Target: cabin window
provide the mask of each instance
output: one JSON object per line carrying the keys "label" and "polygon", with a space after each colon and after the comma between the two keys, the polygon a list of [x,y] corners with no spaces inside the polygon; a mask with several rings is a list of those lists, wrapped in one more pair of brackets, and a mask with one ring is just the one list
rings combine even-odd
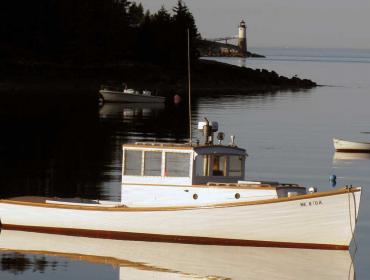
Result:
{"label": "cabin window", "polygon": [[213,160],[212,175],[215,176],[226,176],[226,156],[221,156],[215,155],[214,157],[213,155]]}
{"label": "cabin window", "polygon": [[195,162],[196,168],[196,176],[209,176],[209,165],[211,157],[210,155],[198,155],[196,158]]}
{"label": "cabin window", "polygon": [[141,174],[142,153],[142,151],[128,150],[126,150],[125,153],[125,165],[124,175],[127,175],[140,176]]}
{"label": "cabin window", "polygon": [[229,159],[229,176],[234,177],[240,177],[242,176],[243,158],[242,156],[230,156]]}
{"label": "cabin window", "polygon": [[175,153],[170,152],[166,153],[166,161],[165,176],[172,177],[189,177],[190,167],[190,154],[188,153]]}
{"label": "cabin window", "polygon": [[144,159],[144,175],[147,176],[161,176],[161,168],[162,156],[162,152],[145,152]]}

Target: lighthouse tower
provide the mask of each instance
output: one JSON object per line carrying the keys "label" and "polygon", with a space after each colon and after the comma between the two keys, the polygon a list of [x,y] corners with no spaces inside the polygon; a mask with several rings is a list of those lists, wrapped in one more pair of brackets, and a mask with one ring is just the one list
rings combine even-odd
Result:
{"label": "lighthouse tower", "polygon": [[241,54],[244,56],[248,55],[247,54],[247,43],[246,32],[246,28],[247,28],[245,23],[244,20],[242,20],[239,25],[239,32],[238,45],[240,49]]}

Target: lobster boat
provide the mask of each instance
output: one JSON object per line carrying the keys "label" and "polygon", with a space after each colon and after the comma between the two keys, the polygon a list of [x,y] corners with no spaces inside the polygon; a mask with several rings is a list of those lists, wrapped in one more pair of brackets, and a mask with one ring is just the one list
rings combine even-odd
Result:
{"label": "lobster boat", "polygon": [[347,250],[353,238],[359,211],[361,192],[361,187],[347,187],[319,193],[316,188],[306,188],[296,184],[245,180],[245,163],[247,155],[246,150],[237,146],[232,135],[230,143],[224,144],[224,133],[218,132],[216,144],[213,136],[218,130],[218,123],[206,120],[198,124],[198,128],[203,132],[204,142],[178,144],[149,142],[142,142],[122,145],[122,164],[121,200],[119,202],[95,200],[27,196],[4,199],[0,200],[0,216],[2,229],[121,240],[152,241],[179,243],[236,246],[274,247],[318,249]]}

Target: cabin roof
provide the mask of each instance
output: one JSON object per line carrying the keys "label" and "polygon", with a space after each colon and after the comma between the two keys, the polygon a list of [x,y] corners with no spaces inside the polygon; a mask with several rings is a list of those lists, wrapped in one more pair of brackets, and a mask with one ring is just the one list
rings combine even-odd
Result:
{"label": "cabin roof", "polygon": [[192,150],[196,151],[205,150],[220,149],[234,150],[245,154],[246,150],[238,147],[236,146],[217,144],[213,144],[209,145],[200,144],[200,145],[192,143],[193,144],[187,143],[175,143],[155,142],[135,142],[137,143],[125,144],[121,146],[124,148],[135,148],[150,149],[155,148],[162,149],[185,150]]}

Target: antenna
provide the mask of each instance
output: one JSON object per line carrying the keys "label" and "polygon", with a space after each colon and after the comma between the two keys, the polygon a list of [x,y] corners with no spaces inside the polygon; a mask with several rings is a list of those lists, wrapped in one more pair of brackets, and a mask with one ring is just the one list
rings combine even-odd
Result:
{"label": "antenna", "polygon": [[191,107],[191,84],[190,63],[190,31],[188,27],[187,31],[187,35],[188,59],[188,95],[189,105],[188,103],[189,109],[188,107],[189,115],[189,139],[190,145],[192,142],[192,126]]}

